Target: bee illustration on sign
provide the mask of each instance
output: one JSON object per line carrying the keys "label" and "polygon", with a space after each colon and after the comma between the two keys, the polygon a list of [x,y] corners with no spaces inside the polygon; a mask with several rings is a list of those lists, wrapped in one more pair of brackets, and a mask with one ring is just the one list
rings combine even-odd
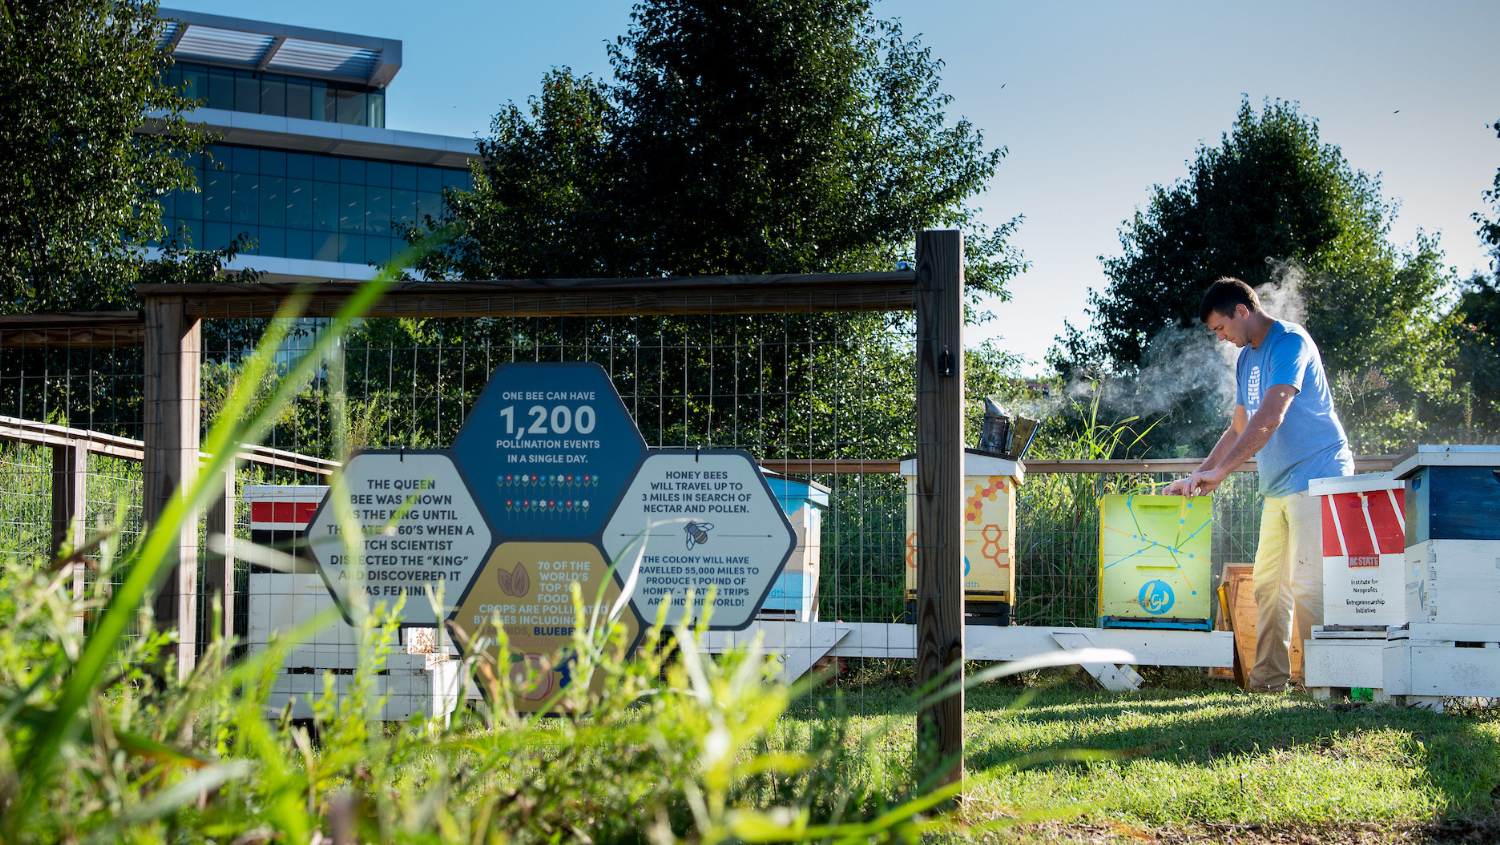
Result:
{"label": "bee illustration on sign", "polygon": [[690,520],[684,527],[686,538],[686,548],[690,551],[697,545],[705,544],[709,540],[708,532],[714,528],[713,523],[703,523]]}

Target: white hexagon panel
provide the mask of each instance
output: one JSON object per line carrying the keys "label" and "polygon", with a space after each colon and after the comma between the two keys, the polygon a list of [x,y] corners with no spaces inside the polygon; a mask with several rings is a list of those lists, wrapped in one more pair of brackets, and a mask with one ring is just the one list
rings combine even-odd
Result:
{"label": "white hexagon panel", "polygon": [[[709,627],[718,630],[740,630],[750,625],[795,547],[796,535],[752,456],[740,450],[661,450],[648,453],[603,530],[602,545],[631,590],[631,602],[646,625],[654,624],[659,607],[668,604],[668,623],[694,622],[703,615],[709,588],[716,589]],[[687,602],[688,590],[695,592],[692,607]]]}
{"label": "white hexagon panel", "polygon": [[[404,595],[401,624],[428,627],[437,624],[427,590],[443,588],[442,618],[447,618],[461,603],[485,561],[492,544],[492,532],[470,488],[447,452],[432,450],[372,450],[355,454],[335,481],[308,525],[307,538],[323,578],[347,620],[351,618],[349,601],[354,590],[363,590],[370,607],[382,602],[392,605]],[[337,496],[347,496],[360,536],[347,544],[333,502]]]}

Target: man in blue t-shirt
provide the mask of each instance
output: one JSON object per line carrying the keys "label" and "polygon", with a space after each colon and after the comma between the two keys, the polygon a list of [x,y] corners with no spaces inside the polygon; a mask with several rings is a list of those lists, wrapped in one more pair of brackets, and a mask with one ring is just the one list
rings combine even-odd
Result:
{"label": "man in blue t-shirt", "polygon": [[1200,308],[1200,318],[1218,337],[1241,348],[1236,368],[1237,396],[1231,424],[1196,472],[1165,487],[1165,495],[1208,494],[1247,459],[1256,458],[1264,507],[1253,577],[1258,620],[1255,662],[1246,679],[1251,690],[1283,690],[1291,678],[1290,648],[1294,610],[1300,633],[1306,638],[1323,617],[1321,515],[1318,501],[1307,494],[1309,479],[1353,474],[1353,456],[1331,397],[1330,389],[1317,347],[1302,326],[1274,319],[1263,311],[1256,293],[1242,280],[1223,277],[1210,286]]}

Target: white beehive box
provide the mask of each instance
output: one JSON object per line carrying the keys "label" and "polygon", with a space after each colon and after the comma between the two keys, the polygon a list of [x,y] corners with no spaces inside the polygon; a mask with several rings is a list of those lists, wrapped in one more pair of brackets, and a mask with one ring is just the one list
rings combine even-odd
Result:
{"label": "white beehive box", "polygon": [[1485,540],[1428,540],[1407,548],[1406,556],[1407,567],[1405,604],[1408,617],[1414,623],[1465,625],[1491,625],[1500,620],[1500,542]]}
{"label": "white beehive box", "polygon": [[1440,697],[1500,697],[1500,643],[1473,643],[1468,647],[1458,647],[1453,643],[1403,642],[1387,646],[1383,652],[1384,693],[1393,696]]}
{"label": "white beehive box", "polygon": [[1311,691],[1339,688],[1365,688],[1379,690],[1384,688],[1384,669],[1383,656],[1388,643],[1382,639],[1311,639],[1304,643],[1304,686]]}
{"label": "white beehive box", "polygon": [[[321,613],[331,613],[335,620],[318,628],[308,639],[290,650],[277,675],[267,704],[280,711],[291,700],[293,718],[311,718],[307,695],[320,696],[330,672],[337,693],[345,695],[358,665],[356,633],[336,612],[334,602],[313,562],[301,558],[300,536],[327,487],[311,485],[247,485],[243,496],[251,503],[251,542],[268,543],[297,555],[289,572],[272,571],[256,566],[249,576],[247,641],[252,654],[267,650],[274,635],[289,633]],[[414,715],[447,715],[457,706],[460,662],[448,660],[449,653],[433,654],[430,629],[414,629],[406,633],[411,645],[395,644],[380,673],[371,679],[368,719],[402,722]],[[417,630],[428,633],[425,641]]]}

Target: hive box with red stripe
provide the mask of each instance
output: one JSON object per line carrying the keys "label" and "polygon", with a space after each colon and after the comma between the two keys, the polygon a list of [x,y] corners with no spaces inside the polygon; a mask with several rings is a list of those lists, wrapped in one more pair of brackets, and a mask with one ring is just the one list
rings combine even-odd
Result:
{"label": "hive box with red stripe", "polygon": [[1376,629],[1383,639],[1386,627],[1405,624],[1405,519],[1404,484],[1388,472],[1311,480],[1308,493],[1321,499],[1324,576],[1324,628],[1335,626]]}
{"label": "hive box with red stripe", "polygon": [[[269,555],[265,551],[243,550],[251,560],[248,590],[248,648],[253,653],[267,650],[273,636],[286,634],[320,613],[334,609],[334,602],[306,544],[306,527],[329,488],[321,485],[246,485],[241,494],[250,508],[250,536],[252,544],[291,556]],[[377,720],[402,721],[413,715],[450,713],[457,704],[458,662],[448,662],[448,654],[433,654],[431,629],[410,629],[402,631],[408,647],[386,656],[384,671],[373,678],[372,702],[379,701],[379,710],[368,715]],[[331,672],[340,695],[352,680],[358,657],[355,630],[341,620],[315,630],[309,639],[292,648],[279,668],[267,704],[279,712],[290,701],[294,718],[312,717],[308,696],[318,696],[324,688],[323,674]],[[276,562],[275,568],[256,561]]]}
{"label": "hive box with red stripe", "polygon": [[1328,698],[1337,690],[1360,688],[1383,691],[1383,655],[1388,627],[1405,623],[1404,484],[1388,472],[1311,480],[1308,495],[1320,497],[1325,624],[1314,628],[1304,646],[1304,684],[1315,697]]}
{"label": "hive box with red stripe", "polygon": [[[245,485],[241,497],[248,503],[250,512],[250,538],[253,543],[285,552],[306,561],[308,574],[317,572],[306,548],[305,529],[327,490],[324,485]],[[252,563],[251,572],[267,572],[268,568]]]}

